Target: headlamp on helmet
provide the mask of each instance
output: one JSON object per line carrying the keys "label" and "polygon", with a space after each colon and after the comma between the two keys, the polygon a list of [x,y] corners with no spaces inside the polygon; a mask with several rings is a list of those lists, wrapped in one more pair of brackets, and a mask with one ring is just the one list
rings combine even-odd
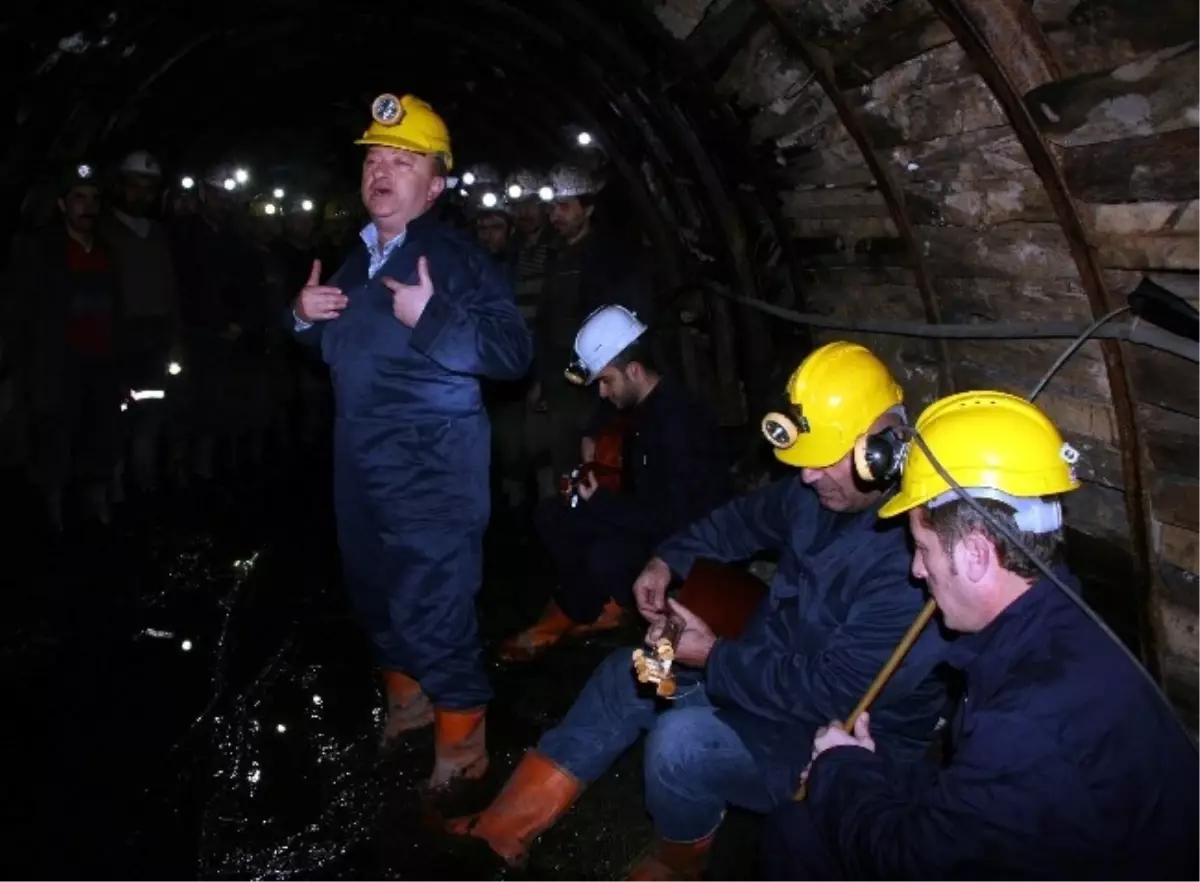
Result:
{"label": "headlamp on helmet", "polygon": [[764,416],[761,423],[761,429],[764,436],[771,445],[777,449],[788,449],[795,445],[800,435],[811,431],[811,426],[802,412],[802,405],[790,404],[785,412],[773,411]]}

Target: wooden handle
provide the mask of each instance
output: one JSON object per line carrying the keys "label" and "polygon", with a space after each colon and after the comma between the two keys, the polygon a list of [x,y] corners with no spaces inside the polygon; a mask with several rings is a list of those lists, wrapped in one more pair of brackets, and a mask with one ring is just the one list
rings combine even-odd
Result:
{"label": "wooden handle", "polygon": [[[844,722],[843,727],[847,732],[852,732],[857,719],[868,709],[902,661],[936,610],[936,602],[930,598],[908,629],[885,664],[876,676],[858,703]],[[802,801],[806,796],[806,781],[798,787],[793,797],[794,801]]]}

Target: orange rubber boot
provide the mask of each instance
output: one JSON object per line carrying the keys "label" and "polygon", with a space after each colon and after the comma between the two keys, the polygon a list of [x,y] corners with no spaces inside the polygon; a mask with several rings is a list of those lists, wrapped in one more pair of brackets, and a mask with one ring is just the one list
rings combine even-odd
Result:
{"label": "orange rubber boot", "polygon": [[473,780],[481,778],[486,772],[489,762],[485,739],[486,706],[468,710],[453,710],[435,707],[435,767],[427,786],[433,790],[443,789],[458,779]]}
{"label": "orange rubber boot", "polygon": [[569,636],[579,636],[617,629],[624,621],[625,611],[616,601],[610,598],[606,603],[599,617],[592,623],[574,626],[569,632]]}
{"label": "orange rubber boot", "polygon": [[524,864],[532,841],[556,823],[574,803],[583,790],[583,784],[568,772],[535,750],[529,750],[525,755],[499,794],[483,813],[470,818],[457,819],[447,826],[448,831],[457,835],[468,835],[484,840],[493,851],[510,865],[516,867]]}
{"label": "orange rubber boot", "polygon": [[431,702],[425,694],[416,680],[399,671],[384,671],[383,676],[387,698],[388,714],[380,744],[381,748],[386,748],[404,733],[418,729],[430,724],[434,721],[434,714]]}
{"label": "orange rubber boot", "polygon": [[663,882],[674,880],[699,880],[707,868],[716,831],[699,840],[685,843],[667,841],[657,836],[651,846],[626,877],[627,880],[657,880]]}
{"label": "orange rubber boot", "polygon": [[500,651],[501,659],[508,662],[529,661],[561,640],[577,624],[566,615],[555,601],[551,600],[546,607],[537,623],[504,643]]}

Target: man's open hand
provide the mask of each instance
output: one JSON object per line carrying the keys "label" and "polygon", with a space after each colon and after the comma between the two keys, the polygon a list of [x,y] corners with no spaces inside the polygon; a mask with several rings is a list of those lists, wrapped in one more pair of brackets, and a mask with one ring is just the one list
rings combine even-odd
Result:
{"label": "man's open hand", "polygon": [[321,260],[314,260],[309,279],[294,302],[294,313],[300,320],[309,323],[334,319],[338,317],[349,301],[339,288],[320,284]]}
{"label": "man's open hand", "polygon": [[382,281],[392,293],[394,315],[403,324],[411,328],[417,324],[435,290],[429,271],[427,258],[423,256],[418,259],[418,281],[416,285],[405,285],[389,277],[383,277]]}

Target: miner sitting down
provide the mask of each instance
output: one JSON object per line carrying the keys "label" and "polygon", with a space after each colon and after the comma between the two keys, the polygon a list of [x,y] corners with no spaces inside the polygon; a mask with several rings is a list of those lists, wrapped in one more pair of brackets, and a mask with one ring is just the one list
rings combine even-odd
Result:
{"label": "miner sitting down", "polygon": [[916,427],[942,467],[1006,533],[953,490],[922,449],[891,444],[888,460],[903,469],[899,491],[878,513],[909,525],[914,541],[913,574],[925,581],[947,627],[962,634],[947,651],[947,662],[962,672],[967,688],[950,731],[949,762],[927,761],[901,775],[880,757],[879,715],[861,718],[851,734],[832,724],[816,736],[806,799],[771,816],[765,832],[766,879],[1198,879],[1199,820],[1196,749],[1136,663],[1065,591],[1040,571],[1026,549],[1077,594],[1079,585],[1061,563],[1063,547],[1060,495],[1080,487],[1070,467],[1075,457],[1051,422],[1032,404],[1004,393],[969,391],[937,402],[923,414]]}
{"label": "miner sitting down", "polygon": [[[646,804],[656,826],[656,841],[629,878],[697,878],[707,866],[709,849],[729,803],[763,813],[790,800],[810,756],[811,741],[818,727],[851,711],[922,608],[925,596],[909,575],[907,537],[902,525],[876,525],[886,487],[859,484],[851,470],[852,447],[859,434],[903,422],[902,393],[882,363],[861,346],[839,341],[813,352],[790,378],[788,414],[773,414],[763,423],[780,459],[801,472],[723,506],[662,543],[634,585],[639,611],[657,627],[671,612],[687,625],[674,650],[680,665],[674,703],[658,701],[634,680],[630,649],[617,650],[598,668],[565,719],[528,752],[496,800],[477,818],[455,822],[450,829],[480,838],[508,862],[520,862],[533,838],[545,830],[646,731],[645,770]],[[926,751],[945,701],[944,690],[931,671],[945,652],[938,631],[928,627],[873,706],[878,750],[896,762],[912,762]],[[707,624],[666,594],[672,573],[685,577],[700,558],[739,562],[770,548],[781,556],[766,598],[739,639],[715,638]]]}
{"label": "miner sitting down", "polygon": [[584,468],[577,490],[564,500],[544,500],[534,515],[537,532],[556,566],[560,587],[537,623],[507,643],[501,653],[508,660],[529,659],[567,635],[616,627],[623,609],[633,609],[633,582],[658,543],[727,500],[731,494],[728,456],[716,423],[680,382],[657,371],[646,326],[622,306],[602,306],[586,320],[576,336],[575,349],[578,360],[568,371],[578,382],[597,385],[602,400],[581,444],[583,460],[595,468]]}

